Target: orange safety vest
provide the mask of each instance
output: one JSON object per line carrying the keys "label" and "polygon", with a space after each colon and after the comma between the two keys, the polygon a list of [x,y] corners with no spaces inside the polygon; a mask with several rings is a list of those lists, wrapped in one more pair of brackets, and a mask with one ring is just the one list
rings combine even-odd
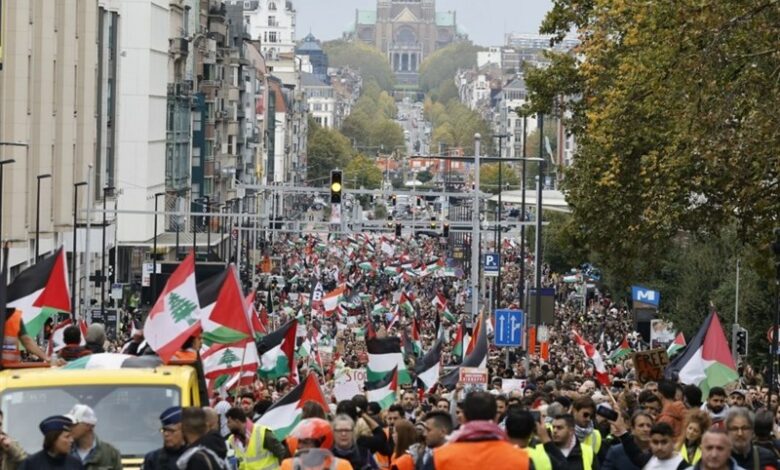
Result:
{"label": "orange safety vest", "polygon": [[528,470],[530,466],[530,457],[526,450],[515,447],[506,441],[495,440],[487,441],[465,442],[450,443],[435,449],[433,453],[433,460],[434,468],[441,470],[472,470],[476,468],[483,468],[493,470]]}
{"label": "orange safety vest", "polygon": [[400,457],[394,460],[391,464],[391,469],[396,470],[415,470],[415,464],[414,460],[410,454],[405,454]]}
{"label": "orange safety vest", "polygon": [[[329,466],[324,470],[352,470],[351,464],[346,460],[334,457]],[[280,470],[292,470],[296,468],[303,468],[301,467],[295,467],[296,459],[297,458],[294,457],[283,460],[280,466]]]}
{"label": "orange safety vest", "polygon": [[[390,468],[391,458],[392,454],[389,456],[376,452],[374,454],[374,458],[377,464],[380,469],[386,469]],[[390,433],[389,428],[384,428],[383,430],[388,441],[390,437]]]}
{"label": "orange safety vest", "polygon": [[16,308],[13,313],[5,322],[3,342],[2,357],[3,364],[21,362],[21,355],[18,343],[18,337],[21,330],[22,320],[22,312]]}
{"label": "orange safety vest", "polygon": [[197,360],[197,352],[192,350],[179,350],[173,355],[172,359],[178,361],[193,361]]}

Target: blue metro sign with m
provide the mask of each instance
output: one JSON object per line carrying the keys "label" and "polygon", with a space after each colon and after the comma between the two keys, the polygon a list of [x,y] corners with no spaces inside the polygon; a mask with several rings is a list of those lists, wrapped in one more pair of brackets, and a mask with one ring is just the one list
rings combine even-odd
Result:
{"label": "blue metro sign with m", "polygon": [[660,292],[647,288],[639,286],[632,286],[632,298],[633,302],[658,307],[660,303]]}

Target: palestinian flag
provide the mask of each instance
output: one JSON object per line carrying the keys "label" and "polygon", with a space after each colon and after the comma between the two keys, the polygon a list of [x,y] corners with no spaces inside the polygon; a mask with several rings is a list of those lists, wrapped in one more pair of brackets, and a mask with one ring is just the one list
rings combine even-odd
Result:
{"label": "palestinian flag", "polygon": [[442,343],[439,339],[433,346],[431,350],[427,352],[415,366],[415,371],[417,379],[417,386],[425,392],[429,392],[436,384],[439,380],[441,368],[440,364],[441,360],[441,353]]}
{"label": "palestinian flag", "polygon": [[484,324],[484,318],[483,314],[479,314],[476,324],[474,328],[473,335],[469,339],[465,352],[466,356],[467,355],[471,354],[474,350],[481,334],[485,329],[484,334],[488,334]]}
{"label": "palestinian flag", "polygon": [[304,380],[286,395],[272,405],[256,423],[262,425],[269,427],[274,433],[277,439],[281,440],[285,439],[300,421],[302,409],[304,405],[307,401],[313,401],[321,405],[324,410],[328,410],[327,404],[314,374],[309,374],[305,380]]}
{"label": "palestinian flag", "polygon": [[628,356],[633,352],[629,345],[626,337],[624,337],[621,343],[618,348],[613,351],[608,358],[608,360],[615,362],[619,361]]}
{"label": "palestinian flag", "polygon": [[296,347],[296,340],[297,320],[294,319],[289,321],[276,330],[263,337],[257,344],[257,351],[260,358],[260,366],[258,370],[258,374],[261,378],[268,379],[275,379],[287,376],[291,376],[295,370],[294,354]]}
{"label": "palestinian flag", "polygon": [[396,367],[379,380],[374,382],[365,382],[365,391],[368,402],[375,402],[379,404],[382,410],[385,410],[395,403],[398,389],[398,369]]}
{"label": "palestinian flag", "polygon": [[225,345],[216,343],[209,347],[204,346],[201,352],[201,359],[203,363],[204,373],[207,379],[214,379],[224,375],[230,375],[236,373],[247,371],[256,372],[259,362],[257,354],[257,350],[253,341],[248,338],[235,344]]}
{"label": "palestinian flag", "polygon": [[200,283],[197,287],[201,313],[201,324],[203,331],[203,341],[207,346],[216,343],[223,344],[233,344],[251,338],[253,335],[246,302],[242,293],[235,267],[231,264],[226,270]]}
{"label": "palestinian flag", "polygon": [[340,300],[346,291],[346,285],[342,284],[332,291],[325,294],[322,298],[323,307],[326,314],[334,312],[338,308]]}
{"label": "palestinian flag", "polygon": [[610,379],[603,360],[599,351],[591,344],[584,339],[575,330],[573,333],[575,341],[585,356],[592,361],[595,369],[595,374],[596,378],[601,384],[606,386],[610,384]]}
{"label": "palestinian flag", "polygon": [[[65,329],[74,324],[71,319],[66,319],[54,327],[49,342],[48,353],[50,356],[58,352],[66,346],[64,339],[64,333]],[[80,345],[85,346],[85,337],[87,329],[86,321],[80,320],[78,323],[81,335]]]}
{"label": "palestinian flag", "polygon": [[147,316],[144,328],[144,335],[149,345],[160,357],[164,363],[168,363],[172,357],[190,337],[199,332],[201,326],[200,321],[199,302],[195,278],[195,260],[192,250],[174,272],[168,280],[161,294]]}
{"label": "palestinian flag", "polygon": [[100,353],[98,354],[91,354],[67,363],[62,369],[65,370],[113,370],[125,368],[153,368],[161,365],[161,361],[159,357],[154,355],[146,355],[140,356],[111,353]]}
{"label": "palestinian flag", "polygon": [[717,313],[713,310],[709,315],[693,339],[668,365],[665,373],[668,378],[678,375],[680,382],[684,384],[697,385],[702,391],[704,396],[708,395],[710,389],[717,386],[724,386],[737,380],[739,377],[736,371],[736,365],[732,355]]}
{"label": "palestinian flag", "polygon": [[29,336],[33,338],[37,337],[47,320],[59,312],[70,312],[70,297],[67,268],[64,249],[62,247],[55,252],[42,258],[39,262],[20,273],[7,288],[7,307],[21,310],[25,328]]}
{"label": "palestinian flag", "polygon": [[465,326],[462,322],[458,324],[452,352],[452,354],[462,360],[465,356]]}
{"label": "palestinian flag", "polygon": [[670,358],[678,353],[685,348],[686,344],[685,338],[682,332],[679,332],[672,343],[671,342],[667,349],[667,354]]}
{"label": "palestinian flag", "polygon": [[411,384],[411,378],[406,368],[401,348],[400,338],[396,337],[387,337],[385,338],[375,338],[366,340],[366,347],[368,355],[367,376],[366,381],[371,382],[375,382],[382,379],[391,371],[396,367],[398,374],[398,380],[400,384]]}
{"label": "palestinian flag", "polygon": [[403,291],[400,296],[399,302],[399,306],[406,316],[413,316],[415,312],[414,307],[410,299]]}
{"label": "palestinian flag", "polygon": [[[487,329],[484,324],[475,326],[475,336],[477,339],[472,352],[466,356],[460,366],[452,369],[451,371],[441,378],[440,382],[449,390],[454,389],[460,379],[459,372],[460,367],[467,367],[486,368],[488,351]],[[481,324],[485,322],[484,316],[480,315],[479,320]]]}
{"label": "palestinian flag", "polygon": [[[246,296],[246,301],[255,342],[267,334],[267,314],[264,315],[265,319],[265,324],[262,320],[255,307],[256,292],[252,291]],[[261,312],[265,313],[264,308]]]}
{"label": "palestinian flag", "polygon": [[413,319],[412,324],[412,336],[411,338],[413,346],[413,350],[416,357],[419,357],[422,353],[422,343],[420,337],[417,319]]}
{"label": "palestinian flag", "polygon": [[370,316],[367,316],[366,321],[365,333],[364,336],[366,340],[370,340],[371,339],[376,338],[376,332],[375,327],[373,321]]}

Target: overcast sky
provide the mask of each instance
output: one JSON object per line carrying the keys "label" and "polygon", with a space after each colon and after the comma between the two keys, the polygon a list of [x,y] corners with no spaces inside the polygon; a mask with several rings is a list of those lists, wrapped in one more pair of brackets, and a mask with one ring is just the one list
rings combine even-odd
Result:
{"label": "overcast sky", "polygon": [[[437,11],[456,10],[458,24],[476,44],[486,46],[503,44],[504,34],[509,32],[536,33],[545,14],[551,7],[552,0],[437,0]],[[346,29],[354,24],[356,9],[376,9],[376,0],[292,0],[297,12],[297,23],[296,34],[298,38],[302,38],[310,31],[318,38],[324,40],[339,38]]]}

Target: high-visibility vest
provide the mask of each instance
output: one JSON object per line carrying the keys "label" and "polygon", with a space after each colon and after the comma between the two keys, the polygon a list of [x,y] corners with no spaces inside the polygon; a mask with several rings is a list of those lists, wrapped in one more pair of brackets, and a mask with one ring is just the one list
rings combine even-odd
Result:
{"label": "high-visibility vest", "polygon": [[591,470],[593,467],[594,453],[592,447],[584,443],[580,443],[580,448],[582,456],[582,462],[584,470]]}
{"label": "high-visibility vest", "polygon": [[268,450],[263,447],[265,435],[269,428],[256,424],[249,439],[246,449],[241,450],[233,435],[228,438],[228,444],[233,450],[236,456],[240,461],[239,470],[274,470],[279,468],[279,462],[275,456]]}
{"label": "high-visibility vest", "polygon": [[182,361],[193,361],[197,360],[197,352],[188,348],[187,350],[180,350],[175,352],[173,356],[173,360]]}
{"label": "high-visibility vest", "polygon": [[701,449],[698,445],[691,459],[689,459],[687,446],[683,443],[680,449],[680,454],[684,461],[688,463],[693,466],[700,461],[701,457]]}
{"label": "high-visibility vest", "polygon": [[22,320],[22,312],[16,308],[13,313],[5,322],[3,342],[2,357],[2,362],[6,363],[21,362],[21,354],[19,348],[18,337],[21,330]]}
{"label": "high-visibility vest", "polygon": [[512,468],[516,470],[528,470],[530,466],[530,456],[526,450],[515,447],[506,441],[496,440],[489,440],[485,441],[461,442],[449,443],[435,449],[433,453],[433,467],[438,470],[471,470],[475,468],[493,469],[498,468]]}
{"label": "high-visibility vest", "polygon": [[600,431],[595,428],[582,442],[582,443],[591,447],[597,455],[600,450],[602,442],[602,437]]}
{"label": "high-visibility vest", "polygon": [[532,461],[533,461],[535,470],[552,470],[552,464],[550,459],[544,448],[544,444],[538,444],[532,447],[530,446],[526,448],[527,451]]}

